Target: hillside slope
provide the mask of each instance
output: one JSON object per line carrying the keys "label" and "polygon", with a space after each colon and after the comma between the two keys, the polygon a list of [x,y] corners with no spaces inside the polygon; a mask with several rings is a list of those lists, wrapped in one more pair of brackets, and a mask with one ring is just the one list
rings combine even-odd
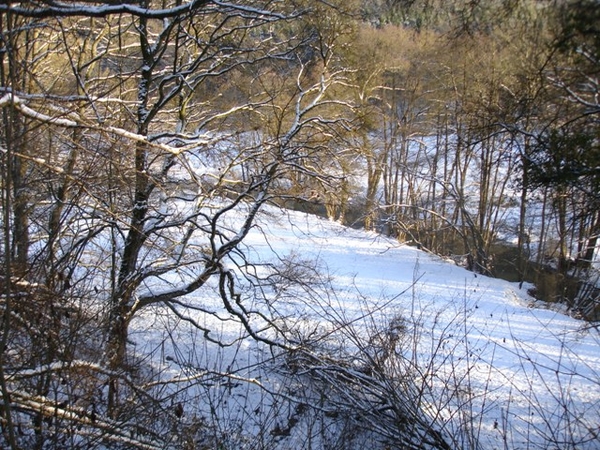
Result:
{"label": "hillside slope", "polygon": [[[597,448],[600,417],[600,348],[597,328],[536,303],[514,284],[475,274],[442,259],[378,235],[352,229],[304,213],[266,209],[246,241],[244,250],[256,265],[235,267],[241,281],[244,270],[274,283],[261,287],[262,298],[256,295],[256,285],[241,290],[241,305],[256,312],[254,326],[259,329],[267,316],[291,334],[299,346],[308,342],[319,356],[327,352],[328,364],[336,358],[364,372],[364,364],[382,360],[380,375],[412,374],[421,409],[441,433],[463,448]],[[305,412],[303,405],[331,412],[331,404],[352,406],[351,401],[315,405],[307,393],[298,393],[298,385],[308,381],[286,382],[275,352],[249,339],[239,322],[225,312],[216,317],[205,310],[218,312],[222,305],[214,302],[213,288],[200,292],[194,302],[204,310],[186,312],[214,336],[231,343],[230,347],[213,346],[185,322],[155,311],[136,321],[135,345],[139,354],[152,354],[166,377],[193,376],[198,383],[196,394],[187,393],[186,411],[218,424],[230,423],[231,444],[249,448],[325,448],[341,430],[339,421],[315,430],[314,412]],[[353,445],[386,441],[385,430],[376,430],[361,437],[352,437]],[[282,407],[285,398],[293,406]],[[293,281],[304,282],[300,290]],[[206,384],[208,378],[221,381]],[[275,336],[269,330],[263,336]],[[353,448],[347,443],[339,448]]]}

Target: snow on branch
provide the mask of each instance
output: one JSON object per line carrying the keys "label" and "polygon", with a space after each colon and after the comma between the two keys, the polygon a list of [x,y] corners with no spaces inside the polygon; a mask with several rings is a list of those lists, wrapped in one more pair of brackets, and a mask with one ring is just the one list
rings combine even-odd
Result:
{"label": "snow on branch", "polygon": [[12,402],[12,407],[16,410],[36,414],[40,414],[45,417],[59,419],[78,424],[78,426],[71,429],[70,431],[82,435],[89,435],[123,445],[129,448],[133,448],[145,450],[157,450],[165,447],[156,443],[146,441],[139,437],[132,437],[130,433],[124,429],[123,424],[106,418],[100,418],[90,414],[87,410],[73,406],[58,404],[54,401],[45,397],[39,396],[32,396],[28,394],[16,391],[12,391],[10,395]]}
{"label": "snow on branch", "polygon": [[14,95],[9,93],[0,98],[0,108],[11,104],[25,116],[47,123],[53,124],[64,127],[77,127],[78,123],[72,120],[63,118],[52,117],[34,110],[25,105],[25,101]]}
{"label": "snow on branch", "polygon": [[296,10],[294,14],[287,16],[283,14],[277,13],[270,11],[266,11],[262,9],[253,7],[246,5],[238,5],[228,2],[214,0],[213,3],[215,3],[217,6],[229,8],[233,10],[239,11],[243,13],[250,14],[253,16],[271,17],[279,19],[288,19],[297,17],[305,13],[305,10],[302,9]]}
{"label": "snow on branch", "polygon": [[113,372],[107,373],[107,369],[95,363],[82,360],[75,360],[70,362],[64,362],[60,361],[28,369],[22,369],[17,372],[11,374],[9,373],[7,377],[7,381],[21,380],[27,378],[33,377],[52,372],[58,372],[66,370],[79,370],[84,369],[106,374],[112,376],[116,375]]}
{"label": "snow on branch", "polygon": [[23,100],[17,96],[9,93],[0,98],[0,108],[11,105],[25,116],[41,122],[67,128],[85,128],[102,132],[106,132],[160,149],[176,156],[187,150],[209,142],[208,140],[196,139],[194,143],[183,147],[175,147],[164,143],[152,141],[146,136],[131,132],[119,127],[95,125],[88,125],[71,118],[57,117],[50,116],[35,110],[27,106]]}
{"label": "snow on branch", "polygon": [[[107,17],[113,15],[127,14],[141,18],[162,20],[180,16],[215,5],[219,8],[228,8],[243,14],[248,14],[254,17],[270,17],[276,19],[288,19],[286,15],[258,8],[226,2],[206,0],[191,0],[170,8],[162,8],[158,9],[146,8],[130,3],[109,1],[95,2],[81,0],[77,2],[44,2],[47,6],[28,6],[33,2],[23,2],[0,4],[0,13],[9,12],[18,16],[36,18],[65,17]],[[291,17],[295,17],[303,13],[297,11]]]}
{"label": "snow on branch", "polygon": [[209,0],[192,0],[171,8],[155,9],[141,7],[130,3],[117,2],[93,2],[101,5],[94,5],[84,1],[74,2],[52,2],[46,6],[26,6],[32,2],[9,3],[0,5],[0,13],[7,12],[24,17],[39,18],[79,16],[92,17],[106,17],[111,15],[128,14],[139,17],[150,19],[165,19],[178,16],[205,7],[212,2]]}

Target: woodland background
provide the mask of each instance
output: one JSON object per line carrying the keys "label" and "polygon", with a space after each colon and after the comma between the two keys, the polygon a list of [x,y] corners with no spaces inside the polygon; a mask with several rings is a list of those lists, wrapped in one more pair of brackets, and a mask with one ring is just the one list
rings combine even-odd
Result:
{"label": "woodland background", "polygon": [[[544,300],[563,303],[577,316],[596,321],[600,315],[596,255],[600,225],[599,75],[600,65],[600,9],[596,1],[477,0],[284,1],[262,0],[218,1],[198,0],[82,1],[13,2],[0,5],[0,160],[2,201],[0,383],[3,396],[2,437],[7,448],[61,448],[67,434],[73,447],[147,448],[125,429],[143,428],[146,436],[157,435],[156,415],[168,409],[171,421],[182,417],[155,393],[131,381],[143,363],[130,357],[128,341],[132,320],[155,306],[191,322],[182,307],[216,315],[229,314],[256,341],[285,352],[304,350],[273,317],[261,316],[261,329],[256,329],[237,287],[252,285],[254,298],[261,298],[262,287],[274,283],[308,284],[300,272],[278,268],[268,277],[257,276],[244,240],[265,204],[321,214],[346,225],[377,231],[454,260],[477,273],[532,283],[531,293]],[[222,310],[191,304],[186,296],[211,285]],[[219,343],[202,323],[193,323],[207,341]],[[444,449],[444,440],[433,433],[430,446]],[[52,395],[58,383],[69,388]],[[78,426],[95,431],[77,434]],[[85,404],[85,414],[72,404]]]}

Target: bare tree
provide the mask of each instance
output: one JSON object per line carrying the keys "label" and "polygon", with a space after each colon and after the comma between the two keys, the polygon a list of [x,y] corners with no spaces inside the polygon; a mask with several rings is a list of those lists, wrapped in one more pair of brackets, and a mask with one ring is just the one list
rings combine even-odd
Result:
{"label": "bare tree", "polygon": [[[327,95],[344,79],[332,46],[325,42],[323,25],[311,14],[336,14],[330,5],[249,1],[230,3],[198,1],[146,2],[14,3],[0,7],[3,22],[16,21],[3,29],[5,67],[10,71],[23,70],[26,77],[5,73],[0,104],[5,115],[4,145],[11,145],[3,168],[13,181],[3,186],[7,206],[4,221],[5,255],[16,249],[16,259],[22,263],[28,309],[44,291],[49,341],[26,339],[41,351],[41,359],[11,361],[13,388],[44,378],[47,387],[37,391],[45,406],[24,397],[13,397],[23,413],[36,415],[37,448],[51,444],[44,425],[48,416],[58,416],[61,423],[95,428],[101,434],[116,432],[112,420],[133,420],[125,397],[142,399],[153,408],[162,407],[133,382],[135,362],[128,351],[129,331],[133,319],[151,306],[160,306],[200,330],[207,341],[229,346],[211,328],[193,320],[191,311],[230,316],[253,338],[271,345],[287,345],[274,320],[248,306],[237,287],[248,260],[240,248],[262,206],[278,199],[282,181],[297,173],[326,182],[327,174],[314,163],[323,159],[329,141],[346,127],[345,104]],[[71,394],[53,392],[57,377],[82,373],[98,385],[108,384],[105,400],[88,398],[84,422],[72,418],[82,412],[60,403]],[[215,286],[220,308],[195,304],[186,296],[208,285]],[[38,134],[19,132],[23,138],[37,138],[38,152],[12,138],[11,132],[17,123],[30,125]],[[6,305],[4,340],[22,338],[11,326],[17,319]],[[4,382],[7,431],[15,431],[10,422],[10,387]],[[82,332],[101,344],[101,351],[82,345]],[[30,376],[20,376],[19,365],[36,367]],[[14,243],[8,231],[18,222]],[[7,441],[16,449],[15,437],[8,436]],[[130,445],[145,447],[141,438]],[[40,72],[23,62],[40,65]],[[8,269],[6,275],[9,286],[13,276]]]}

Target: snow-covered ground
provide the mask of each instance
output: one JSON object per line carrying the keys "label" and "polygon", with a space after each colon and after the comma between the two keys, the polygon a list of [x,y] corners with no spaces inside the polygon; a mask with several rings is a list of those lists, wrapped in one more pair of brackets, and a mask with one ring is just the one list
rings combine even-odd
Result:
{"label": "snow-covered ground", "polygon": [[[401,320],[402,348],[394,348],[395,355],[419,366],[417,384],[428,389],[423,395],[423,410],[436,420],[442,431],[471,448],[496,449],[571,448],[600,449],[600,341],[598,329],[535,301],[515,284],[477,275],[440,258],[376,234],[351,229],[325,219],[297,212],[267,208],[246,240],[243,249],[254,263],[270,263],[306,282],[308,289],[299,290],[280,276],[272,287],[241,289],[241,303],[248,311],[257,310],[300,337],[318,336],[331,348],[338,343],[341,356],[356,353],[358,367],[374,336],[390,336],[391,325]],[[183,396],[186,419],[221,427],[222,434],[230,437],[229,447],[248,448],[318,448],[324,441],[307,437],[309,412],[304,412],[292,393],[270,369],[276,367],[277,351],[247,339],[239,322],[225,312],[212,286],[194,294],[189,303],[217,313],[219,317],[199,311],[186,311],[201,327],[212,330],[209,336],[233,344],[227,347],[214,346],[195,328],[161,309],[150,309],[136,319],[131,337],[138,354],[145,355],[164,379],[180,379],[178,386],[195,386]],[[271,274],[269,266],[257,265],[247,271],[259,276]],[[251,323],[259,329],[265,320],[250,312]],[[275,337],[272,331],[264,330],[260,336]],[[287,399],[292,401],[286,410],[281,404]]]}

